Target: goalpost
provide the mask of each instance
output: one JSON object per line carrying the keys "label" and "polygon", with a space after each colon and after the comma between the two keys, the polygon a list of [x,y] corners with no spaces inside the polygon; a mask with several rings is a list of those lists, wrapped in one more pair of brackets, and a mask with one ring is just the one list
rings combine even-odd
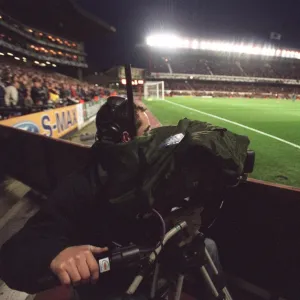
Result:
{"label": "goalpost", "polygon": [[149,81],[144,83],[144,99],[149,100],[164,100],[165,98],[165,94],[164,81]]}

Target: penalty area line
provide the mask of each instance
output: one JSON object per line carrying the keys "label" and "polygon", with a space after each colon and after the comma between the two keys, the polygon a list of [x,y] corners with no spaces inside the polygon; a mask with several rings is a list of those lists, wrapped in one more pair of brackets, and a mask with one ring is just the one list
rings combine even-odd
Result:
{"label": "penalty area line", "polygon": [[189,107],[181,104],[175,103],[171,101],[167,100],[163,100],[171,104],[200,114],[214,118],[231,124],[238,126],[257,133],[263,135],[281,142],[291,146],[295,148],[300,149],[300,145],[295,144],[286,140],[280,138],[264,132],[247,126],[230,120],[224,118],[208,113]]}

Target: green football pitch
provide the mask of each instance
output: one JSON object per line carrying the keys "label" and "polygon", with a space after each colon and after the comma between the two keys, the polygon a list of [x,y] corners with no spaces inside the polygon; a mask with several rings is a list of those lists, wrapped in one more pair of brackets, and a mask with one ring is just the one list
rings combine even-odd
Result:
{"label": "green football pitch", "polygon": [[256,152],[256,159],[255,170],[251,177],[258,179],[287,185],[300,187],[300,102],[293,102],[290,100],[256,99],[203,98],[190,97],[175,97],[164,100],[150,101],[146,101],[147,106],[163,125],[175,125],[181,119],[185,117],[194,120],[199,120],[211,123],[228,129],[236,133],[246,135],[250,138],[251,143],[250,148]]}

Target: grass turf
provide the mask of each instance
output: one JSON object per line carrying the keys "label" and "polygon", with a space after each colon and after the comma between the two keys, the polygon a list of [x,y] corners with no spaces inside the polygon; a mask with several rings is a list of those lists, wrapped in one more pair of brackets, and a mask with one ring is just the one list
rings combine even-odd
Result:
{"label": "grass turf", "polygon": [[[236,122],[296,144],[300,146],[300,102],[293,102],[290,100],[256,99],[201,98],[189,97],[174,97],[167,100],[207,113]],[[236,133],[249,136],[251,141],[250,148],[256,151],[256,161],[255,170],[251,177],[267,181],[300,187],[300,150],[292,146],[263,135],[224,121],[192,111],[188,109],[174,105],[165,101],[146,101],[147,105],[150,110],[159,120],[164,125],[176,125],[179,119],[186,117],[190,119],[203,121],[227,128]]]}

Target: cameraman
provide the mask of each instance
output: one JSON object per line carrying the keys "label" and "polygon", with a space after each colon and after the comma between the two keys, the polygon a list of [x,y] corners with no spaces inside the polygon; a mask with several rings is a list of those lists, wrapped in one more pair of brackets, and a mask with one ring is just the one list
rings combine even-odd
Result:
{"label": "cameraman", "polygon": [[[46,274],[49,269],[58,277],[62,285],[75,285],[79,294],[82,299],[99,299],[100,296],[104,297],[121,295],[127,288],[131,282],[135,273],[123,272],[109,273],[99,278],[99,267],[94,255],[109,250],[101,246],[111,246],[111,232],[119,232],[116,222],[116,217],[108,211],[106,205],[100,195],[104,193],[103,186],[94,178],[100,177],[99,167],[92,159],[90,164],[80,171],[69,176],[64,182],[60,184],[49,198],[45,206],[33,217],[27,223],[21,231],[11,238],[2,248],[0,254],[1,272],[0,276],[11,288],[24,291],[28,293],[35,293],[40,290],[37,284],[40,278]],[[97,128],[97,138],[109,140],[114,143],[130,142],[127,99],[118,97],[110,97],[98,113],[96,122]],[[143,107],[135,105],[136,124],[138,137],[142,135],[151,129],[148,117]],[[213,258],[217,258],[217,251],[214,242],[208,240],[207,245]],[[95,197],[95,184],[97,192],[98,197]]]}

